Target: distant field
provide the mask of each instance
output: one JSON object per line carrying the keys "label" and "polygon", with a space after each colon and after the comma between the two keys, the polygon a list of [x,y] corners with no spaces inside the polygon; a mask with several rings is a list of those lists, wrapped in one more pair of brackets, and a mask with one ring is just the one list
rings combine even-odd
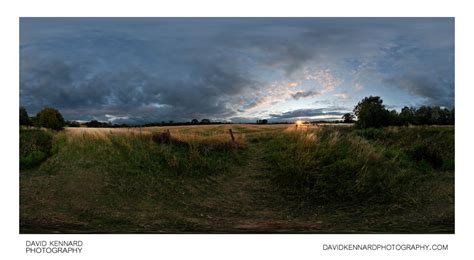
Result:
{"label": "distant field", "polygon": [[227,140],[231,140],[228,131],[229,129],[233,129],[236,137],[241,137],[241,136],[249,133],[288,128],[288,125],[247,125],[244,124],[240,125],[205,125],[183,126],[173,126],[128,128],[88,128],[84,127],[78,128],[66,128],[65,133],[69,136],[90,136],[107,138],[110,134],[120,134],[143,135],[148,136],[158,132],[164,132],[168,130],[172,133],[173,136],[182,140],[200,140],[204,138],[209,138]]}
{"label": "distant field", "polygon": [[[20,233],[454,233],[454,127],[394,127],[359,130],[349,125],[237,125],[176,126],[135,128],[68,128],[59,132],[34,129],[20,129]],[[234,134],[234,142],[228,130]]]}

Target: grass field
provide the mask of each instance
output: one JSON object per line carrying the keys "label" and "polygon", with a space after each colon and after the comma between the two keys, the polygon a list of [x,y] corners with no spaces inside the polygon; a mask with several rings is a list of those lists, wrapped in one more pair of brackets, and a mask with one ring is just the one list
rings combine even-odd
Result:
{"label": "grass field", "polygon": [[[454,127],[394,127],[359,130],[349,126],[324,125],[318,126],[272,125],[210,125],[140,128],[67,128],[60,132],[32,129],[20,129],[20,233],[454,233]],[[154,136],[169,130],[172,138],[160,143]],[[231,140],[228,129],[232,129],[235,141]]]}

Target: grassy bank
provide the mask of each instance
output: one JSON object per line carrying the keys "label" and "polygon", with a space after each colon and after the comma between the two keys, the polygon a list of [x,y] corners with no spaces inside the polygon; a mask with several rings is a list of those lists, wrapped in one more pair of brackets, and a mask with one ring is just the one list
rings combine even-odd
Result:
{"label": "grassy bank", "polygon": [[[168,228],[187,229],[188,222],[179,215],[175,215],[175,211],[182,211],[189,199],[193,199],[202,188],[211,189],[212,178],[226,171],[230,165],[238,163],[240,157],[239,153],[244,144],[240,142],[230,146],[228,140],[218,139],[186,142],[187,146],[176,145],[172,143],[164,144],[154,142],[150,135],[135,133],[108,133],[104,136],[98,136],[93,134],[73,135],[62,132],[56,134],[54,139],[55,153],[36,170],[21,173],[21,210],[22,220],[27,227],[34,229],[36,225],[54,228],[62,225],[74,229],[96,232],[119,232],[125,229],[129,232],[136,230],[144,231],[143,222],[153,226],[153,221],[158,220],[158,230],[163,224]],[[187,213],[192,216],[195,212],[191,210]]]}
{"label": "grassy bank", "polygon": [[[203,126],[131,129],[67,129],[61,132],[45,132],[29,129],[20,131],[20,156],[27,157],[36,151],[45,153],[40,160],[21,168],[20,181],[20,225],[22,233],[53,232],[121,233],[198,232],[289,232],[342,233],[351,232],[425,233],[454,232],[454,127],[410,127],[357,130],[350,127],[327,126],[294,128],[283,125],[272,126],[234,125],[229,126]],[[233,128],[236,142],[231,141],[227,128]],[[172,137],[162,136],[169,130]]]}
{"label": "grassy bank", "polygon": [[382,129],[371,129],[357,130],[350,128],[327,127],[314,130],[283,133],[272,140],[269,150],[269,159],[274,167],[274,171],[269,177],[294,209],[294,214],[314,214],[342,208],[347,212],[353,212],[362,217],[377,214],[382,218],[388,217],[400,223],[390,223],[398,225],[417,223],[416,225],[439,225],[439,228],[448,230],[454,226],[454,129],[450,127],[393,127]]}

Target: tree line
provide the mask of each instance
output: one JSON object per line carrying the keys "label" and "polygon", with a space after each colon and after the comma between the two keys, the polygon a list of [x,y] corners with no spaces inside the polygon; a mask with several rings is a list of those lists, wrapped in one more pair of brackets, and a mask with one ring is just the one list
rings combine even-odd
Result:
{"label": "tree line", "polygon": [[66,122],[61,114],[58,110],[53,108],[47,107],[43,109],[34,116],[29,118],[27,111],[24,107],[20,107],[20,125],[29,126],[43,127],[55,130],[61,130],[65,126]]}
{"label": "tree line", "polygon": [[354,122],[354,114],[357,120],[354,124],[360,128],[392,126],[415,125],[454,125],[455,113],[454,108],[450,109],[437,106],[421,106],[417,108],[405,106],[401,109],[400,113],[395,110],[388,110],[383,103],[383,100],[377,96],[369,96],[362,100],[354,107],[353,114],[349,113],[343,115],[344,122]]}
{"label": "tree line", "polygon": [[[347,113],[342,116],[342,122],[347,123],[355,123],[356,127],[363,128],[391,126],[416,125],[454,125],[454,108],[449,109],[437,106],[403,107],[399,113],[395,110],[388,110],[383,103],[383,100],[377,96],[369,96],[361,100],[354,108],[352,113]],[[102,122],[94,120],[85,123],[81,123],[74,121],[66,121],[57,109],[49,107],[44,108],[33,117],[29,117],[25,107],[20,107],[20,125],[29,126],[43,127],[56,130],[61,130],[64,126],[75,127],[85,126],[88,127],[130,127],[130,125],[124,124],[113,124],[110,122]],[[190,125],[224,124],[229,122],[212,122],[208,119],[193,119],[189,122],[173,122],[173,121],[157,123],[151,123],[140,125],[144,127],[151,126]],[[267,124],[269,120],[264,119],[256,121],[257,124]],[[288,122],[277,122],[280,123],[290,123]]]}
{"label": "tree line", "polygon": [[139,127],[162,126],[189,125],[196,125],[219,124],[226,124],[229,122],[218,122],[220,121],[213,122],[209,119],[201,119],[200,121],[197,119],[193,119],[188,122],[184,122],[164,121],[153,123],[149,123],[140,125],[118,124],[114,124],[111,122],[102,122],[97,120],[93,120],[86,122],[80,123],[76,121],[71,121],[65,120],[61,114],[56,108],[46,107],[39,112],[34,116],[30,117],[24,107],[20,107],[20,116],[19,120],[20,125],[27,126],[43,127],[55,130],[62,130],[65,126],[70,127],[83,127],[81,126],[99,128],[107,127],[105,128],[126,127]]}

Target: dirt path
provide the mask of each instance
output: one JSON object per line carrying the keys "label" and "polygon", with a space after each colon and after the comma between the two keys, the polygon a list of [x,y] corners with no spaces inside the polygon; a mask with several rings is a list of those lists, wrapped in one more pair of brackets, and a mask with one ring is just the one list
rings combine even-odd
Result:
{"label": "dirt path", "polygon": [[264,144],[257,143],[249,145],[247,153],[250,155],[242,165],[231,168],[228,173],[216,179],[216,190],[213,192],[215,196],[210,196],[203,200],[200,204],[208,209],[207,218],[212,231],[217,232],[249,232],[264,233],[305,231],[310,232],[320,229],[320,223],[314,222],[309,222],[295,219],[287,215],[288,209],[280,202],[284,201],[270,184],[268,176],[270,167],[264,158]]}

